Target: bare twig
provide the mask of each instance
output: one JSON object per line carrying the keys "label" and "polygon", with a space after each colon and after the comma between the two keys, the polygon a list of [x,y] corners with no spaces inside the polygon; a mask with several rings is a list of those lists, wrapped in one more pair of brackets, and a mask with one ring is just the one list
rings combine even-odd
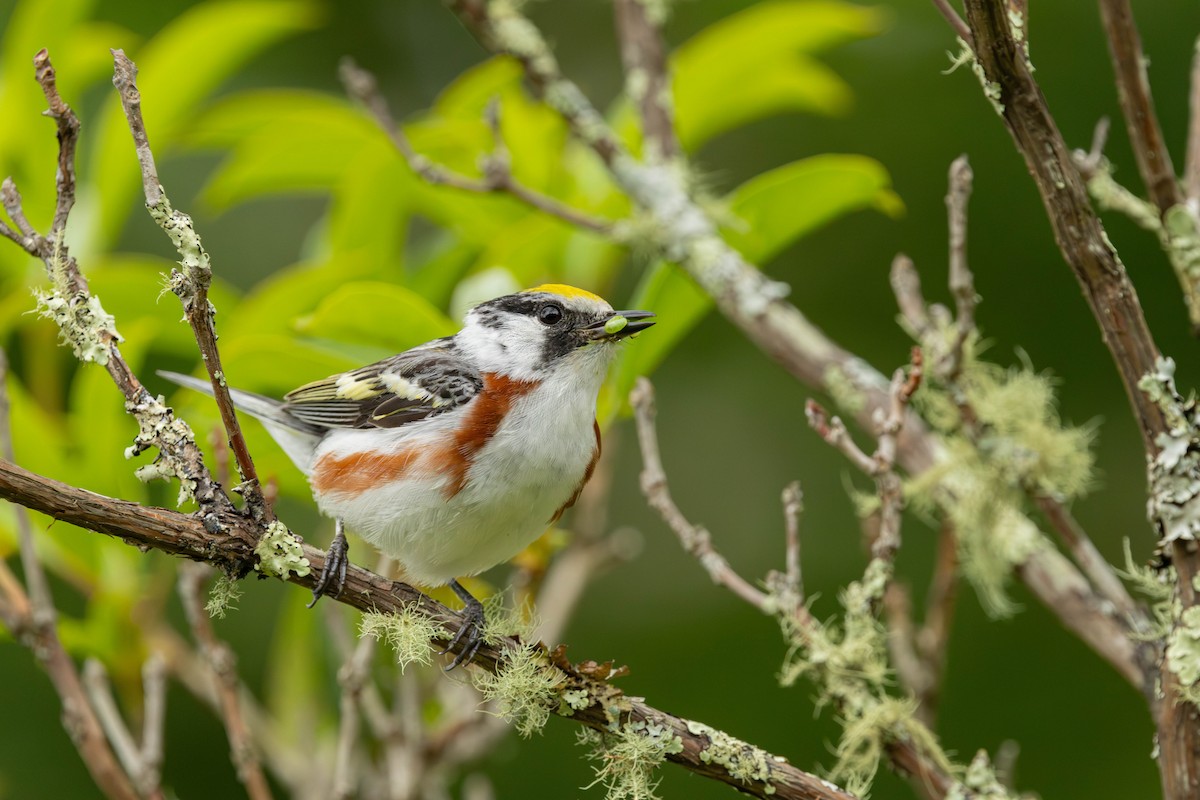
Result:
{"label": "bare twig", "polygon": [[56,211],[47,237],[57,245],[61,243],[62,234],[75,199],[75,153],[80,125],[78,118],[60,96],[56,84],[56,73],[50,61],[47,50],[43,48],[34,56],[35,78],[45,96],[49,107],[46,114],[56,121],[59,146],[58,170],[56,176]]}
{"label": "bare twig", "polygon": [[207,297],[212,278],[211,264],[189,215],[173,208],[159,180],[141,111],[141,96],[136,84],[137,67],[121,50],[112,50],[114,61],[114,85],[118,91],[131,132],[142,173],[145,198],[150,215],[172,242],[181,256],[182,271],[172,270],[169,288],[179,297],[199,348],[238,469],[245,483],[242,488],[250,511],[258,519],[269,522],[274,519],[273,511],[263,500],[256,470],[239,423],[224,375],[213,318],[215,311]]}
{"label": "bare twig", "polygon": [[1099,5],[1114,69],[1120,103],[1136,162],[1149,196],[1162,214],[1183,200],[1154,107],[1147,71],[1147,63],[1129,0],[1100,0]]}
{"label": "bare twig", "polygon": [[956,304],[956,333],[954,341],[945,358],[945,363],[937,365],[939,370],[951,378],[956,377],[961,368],[965,342],[975,329],[975,308],[977,301],[973,276],[968,266],[967,251],[967,204],[971,193],[973,176],[967,157],[963,154],[952,162],[949,175],[949,189],[946,199],[949,223],[949,285]]}
{"label": "bare twig", "polygon": [[1127,620],[1134,631],[1143,633],[1149,629],[1149,621],[1144,608],[1134,601],[1123,584],[1117,577],[1110,563],[1099,553],[1092,540],[1070,512],[1060,501],[1042,494],[1032,494],[1032,498],[1063,542],[1074,559],[1100,594],[1113,604],[1117,611]]}
{"label": "bare twig", "polygon": [[91,657],[84,664],[83,681],[92,704],[111,743],[127,774],[134,777],[140,795],[148,800],[161,800],[163,794],[158,782],[157,766],[151,768],[143,761],[142,754],[124,720],[113,696],[107,673],[102,663]]}
{"label": "bare twig", "polygon": [[956,36],[966,43],[969,48],[974,49],[973,37],[968,26],[948,0],[932,0],[935,9],[943,16],[954,32]]}
{"label": "bare twig", "polygon": [[[10,598],[6,610],[6,623],[23,644],[29,648],[48,675],[62,703],[62,722],[97,786],[112,800],[135,800],[137,794],[110,747],[102,726],[80,680],[76,667],[63,646],[57,631],[57,614],[45,572],[35,552],[32,526],[25,508],[16,508],[18,544],[28,594],[5,567],[2,572],[5,596]],[[0,348],[0,457],[0,468],[20,469],[11,463],[14,459],[8,393],[8,366],[6,354]]]}
{"label": "bare twig", "polygon": [[803,494],[799,480],[788,485],[782,492],[782,500],[785,522],[785,573],[788,588],[799,603],[803,603],[804,597],[803,574],[801,566],[801,541],[799,533],[800,516],[803,509]]}
{"label": "bare twig", "polygon": [[180,566],[179,593],[193,635],[211,670],[220,702],[222,718],[229,742],[232,760],[251,800],[269,800],[271,793],[247,728],[239,697],[239,682],[236,670],[236,658],[226,643],[217,637],[204,607],[204,581],[210,571],[201,564],[187,563]]}
{"label": "bare twig", "polygon": [[738,574],[712,545],[710,533],[704,528],[692,525],[675,504],[670,494],[660,456],[655,428],[655,411],[653,387],[647,379],[640,377],[629,399],[634,410],[643,462],[640,486],[650,506],[656,510],[679,539],[685,550],[696,558],[716,584],[724,586],[746,602],[766,613],[773,613],[768,595]]}
{"label": "bare twig", "polygon": [[1185,197],[1193,214],[1200,215],[1200,37],[1196,42],[1191,71],[1191,86],[1189,98],[1189,124],[1183,183]]}
{"label": "bare twig", "polygon": [[660,28],[662,21],[653,18],[651,4],[638,0],[613,0],[617,34],[626,76],[626,93],[631,101],[637,105],[642,123],[643,139],[643,158],[650,162],[671,160],[678,155],[680,148],[674,127],[671,88],[667,55]]}
{"label": "bare twig", "polygon": [[143,728],[140,752],[141,776],[134,776],[143,795],[158,790],[164,753],[164,738],[166,695],[166,664],[161,655],[156,652],[150,655],[143,665]]}
{"label": "bare twig", "polygon": [[497,134],[497,149],[484,162],[484,178],[477,179],[462,175],[432,161],[416,152],[405,134],[392,115],[373,75],[360,67],[348,57],[341,62],[340,71],[342,82],[348,94],[368,110],[414,172],[428,183],[480,194],[505,193],[538,210],[575,226],[601,234],[611,234],[613,224],[570,207],[553,198],[530,189],[516,180],[511,171],[498,130],[498,109],[491,110],[492,125]]}

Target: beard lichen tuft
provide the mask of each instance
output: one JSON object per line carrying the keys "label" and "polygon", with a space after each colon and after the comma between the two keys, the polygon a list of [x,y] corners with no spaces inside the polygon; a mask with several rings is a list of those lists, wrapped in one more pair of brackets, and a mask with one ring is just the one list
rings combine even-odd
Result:
{"label": "beard lichen tuft", "polygon": [[392,648],[402,674],[412,664],[428,665],[432,663],[432,640],[446,637],[444,629],[435,621],[408,608],[395,613],[370,612],[363,615],[359,630],[360,636],[371,636],[377,640],[382,641]]}
{"label": "beard lichen tuft", "polygon": [[580,730],[578,737],[579,744],[592,748],[588,758],[599,763],[594,767],[596,778],[586,789],[599,784],[604,786],[607,800],[658,800],[656,789],[659,782],[656,772],[668,755],[683,751],[682,739],[667,727],[642,721],[624,723],[614,732],[601,732],[590,729]]}
{"label": "beard lichen tuft", "polygon": [[481,669],[472,671],[472,682],[487,702],[495,706],[498,714],[513,725],[523,737],[528,737],[543,728],[553,710],[559,707],[558,689],[567,677],[551,665],[541,650],[529,644],[505,649],[505,656],[494,674]]}
{"label": "beard lichen tuft", "polygon": [[970,336],[963,351],[962,368],[951,386],[932,376],[914,398],[914,404],[942,437],[944,459],[906,484],[906,497],[916,509],[943,513],[955,526],[963,575],[971,582],[989,615],[1004,618],[1017,610],[1006,590],[1013,568],[1027,560],[1038,547],[1048,546],[1042,534],[1023,512],[1031,494],[1067,502],[1084,494],[1092,483],[1094,426],[1072,426],[1062,422],[1056,407],[1052,379],[1028,366],[1006,368],[977,360],[978,342]]}
{"label": "beard lichen tuft", "polygon": [[236,603],[243,595],[238,581],[228,575],[223,574],[218,576],[210,589],[208,599],[205,606],[205,611],[211,618],[224,619],[230,609],[236,610]]}

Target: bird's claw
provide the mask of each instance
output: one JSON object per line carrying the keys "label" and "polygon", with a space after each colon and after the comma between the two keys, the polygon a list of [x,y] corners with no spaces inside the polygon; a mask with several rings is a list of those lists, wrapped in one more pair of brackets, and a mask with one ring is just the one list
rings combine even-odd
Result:
{"label": "bird's claw", "polygon": [[470,663],[484,643],[483,629],[486,618],[483,605],[460,585],[457,581],[451,581],[450,586],[465,604],[460,614],[462,618],[462,625],[444,649],[437,654],[444,655],[461,647],[451,662],[443,669],[446,673],[461,665]]}
{"label": "bird's claw", "polygon": [[349,562],[348,554],[349,546],[340,524],[326,554],[326,558],[320,575],[312,590],[312,599],[307,607],[312,608],[322,596],[339,597],[344,590]]}

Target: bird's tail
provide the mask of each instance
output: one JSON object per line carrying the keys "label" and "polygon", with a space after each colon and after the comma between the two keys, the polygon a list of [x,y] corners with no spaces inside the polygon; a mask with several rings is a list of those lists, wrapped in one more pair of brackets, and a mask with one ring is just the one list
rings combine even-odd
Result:
{"label": "bird's tail", "polygon": [[[230,387],[229,391],[235,407],[261,421],[266,429],[291,459],[305,474],[309,473],[315,448],[325,433],[324,429],[296,418],[287,412],[282,401]],[[210,381],[169,371],[157,371],[158,375],[176,384],[212,396],[214,393]]]}

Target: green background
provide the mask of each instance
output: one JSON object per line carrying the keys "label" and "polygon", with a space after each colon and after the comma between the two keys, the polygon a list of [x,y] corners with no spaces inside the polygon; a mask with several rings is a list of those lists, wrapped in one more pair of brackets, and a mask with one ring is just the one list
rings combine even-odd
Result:
{"label": "green background", "polygon": [[[840,118],[785,114],[711,141],[694,159],[706,182],[717,194],[785,161],[823,152],[863,153],[884,163],[908,212],[896,221],[872,212],[850,216],[791,247],[769,264],[771,274],[792,285],[794,302],[833,338],[886,372],[905,361],[910,343],[897,327],[886,272],[897,250],[914,257],[930,296],[945,301],[945,174],[951,159],[967,152],[975,172],[969,251],[982,303],[977,316],[995,361],[1016,364],[1022,356],[1059,377],[1063,416],[1076,423],[1099,420],[1097,487],[1074,510],[1108,558],[1119,561],[1124,537],[1139,560],[1148,557],[1153,539],[1144,517],[1144,473],[1140,442],[1110,360],[1073,277],[1059,256],[1025,166],[968,69],[945,75],[954,38],[927,1],[892,0],[884,34],[834,50],[825,58],[853,87],[856,103]],[[803,530],[805,582],[819,617],[835,614],[837,589],[862,572],[863,559],[847,484],[862,481],[807,429],[802,411],[810,391],[799,386],[719,318],[711,317],[690,334],[656,374],[663,453],[677,501],[745,576],[760,576],[783,562],[780,489],[792,479],[802,480],[806,501]],[[594,581],[564,638],[574,658],[615,659],[633,670],[620,686],[654,705],[741,736],[806,768],[832,764],[837,730],[827,717],[815,718],[807,685],[784,691],[774,681],[784,651],[776,625],[712,584],[644,504],[636,487],[640,461],[626,421],[609,438],[620,451],[609,523],[641,532],[641,554]],[[1158,791],[1151,726],[1142,699],[1017,587],[1020,615],[990,622],[964,586],[952,635],[938,734],[960,761],[1012,739],[1020,744],[1016,786],[1056,798],[1152,798]],[[487,55],[435,0],[326,4],[321,24],[268,49],[223,85],[222,93],[250,87],[311,87],[337,93],[336,63],[346,53],[377,73],[398,117],[429,107],[441,88]],[[1139,183],[1122,127],[1095,3],[1035,3],[1028,30],[1037,74],[1068,143],[1086,147],[1099,116],[1116,121],[1107,152],[1127,186]],[[314,195],[258,200],[217,215],[194,198],[218,157],[193,154],[166,159],[159,167],[176,204],[192,212],[219,275],[242,288],[295,260],[325,201]],[[0,797],[93,797],[96,793],[58,721],[57,699],[26,650],[3,641],[0,657]],[[571,724],[554,719],[539,737],[505,740],[485,766],[500,797],[596,797]],[[1165,133],[1177,165],[1182,164],[1190,58],[1200,22],[1200,6],[1190,0],[1135,3]],[[622,85],[608,4],[595,0],[556,0],[529,8],[552,40],[566,71],[603,108]],[[1180,364],[1181,387],[1193,386],[1200,362],[1174,279],[1152,239],[1121,219],[1106,219],[1163,350]],[[165,781],[184,797],[239,795],[219,723],[183,692],[170,692]],[[302,603],[302,593],[273,582],[249,582],[239,611],[218,626],[238,652],[249,685],[263,686],[266,639],[281,607]],[[187,2],[106,2],[95,13],[147,38],[188,7]],[[746,3],[693,0],[679,3],[665,33],[675,44]],[[933,549],[933,532],[921,520],[908,520],[899,571],[922,593]],[[660,793],[669,798],[731,797],[730,790],[666,766]],[[167,244],[147,218],[134,215],[120,248],[171,257]],[[911,796],[904,781],[883,774],[873,794],[879,798]],[[79,107],[86,126],[102,95],[96,93]],[[294,526],[303,530],[303,510],[287,508]],[[0,34],[12,9],[0,0]],[[299,646],[296,657],[332,658]]]}

